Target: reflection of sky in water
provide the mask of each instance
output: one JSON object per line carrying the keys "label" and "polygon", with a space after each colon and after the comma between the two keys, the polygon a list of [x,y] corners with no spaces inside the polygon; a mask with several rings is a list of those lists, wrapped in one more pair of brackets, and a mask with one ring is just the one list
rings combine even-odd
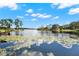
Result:
{"label": "reflection of sky in water", "polygon": [[[19,32],[24,38],[24,39],[20,41],[20,40],[15,42],[15,46],[12,45],[12,47],[8,47],[8,45],[5,50],[6,50],[6,56],[7,55],[24,55],[22,56],[29,55],[27,56],[32,55],[39,56],[46,55],[50,55],[48,56],[55,55],[79,55],[79,45],[78,47],[79,43],[79,38],[72,38],[77,36],[75,35],[68,34],[62,33],[63,34],[57,33],[52,33],[49,31],[43,31],[29,30],[23,30],[25,31]],[[15,35],[17,33],[13,32],[12,35]],[[12,43],[8,44],[11,45],[11,44]],[[4,55],[5,55],[5,54],[1,54]],[[0,46],[1,48],[1,44]],[[71,37],[72,36],[74,37]]]}

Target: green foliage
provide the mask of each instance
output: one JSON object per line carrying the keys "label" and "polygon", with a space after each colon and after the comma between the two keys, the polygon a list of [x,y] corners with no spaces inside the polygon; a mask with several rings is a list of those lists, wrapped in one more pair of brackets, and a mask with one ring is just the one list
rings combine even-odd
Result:
{"label": "green foliage", "polygon": [[23,24],[21,20],[17,19],[16,18],[14,22],[13,19],[1,19],[0,22],[0,28],[3,29],[8,29],[6,28],[10,29],[13,24],[14,26],[15,24],[16,28],[21,28]]}
{"label": "green foliage", "polygon": [[[52,31],[55,32],[70,32],[79,33],[78,29],[79,31],[79,21],[74,21],[76,22],[71,22],[70,24],[66,24],[61,26],[58,24],[49,25],[48,27],[48,25],[45,27],[41,27],[37,29],[41,30],[47,30],[47,29]],[[49,28],[50,26],[50,30]]]}
{"label": "green foliage", "polygon": [[69,24],[71,29],[79,29],[79,21],[75,22],[73,22]]}
{"label": "green foliage", "polygon": [[23,24],[21,20],[17,19],[15,19],[15,22],[14,22],[17,29],[22,27]]}

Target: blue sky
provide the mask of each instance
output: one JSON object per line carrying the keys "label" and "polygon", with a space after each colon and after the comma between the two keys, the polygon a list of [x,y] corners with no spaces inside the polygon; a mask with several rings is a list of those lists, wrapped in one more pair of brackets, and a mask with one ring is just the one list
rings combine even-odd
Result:
{"label": "blue sky", "polygon": [[0,19],[3,18],[10,18],[14,19],[18,18],[23,21],[23,27],[30,28],[36,28],[41,26],[45,26],[49,24],[58,24],[62,25],[67,24],[73,21],[78,21],[79,19],[79,4],[68,4],[70,5],[66,4],[61,4],[57,3],[59,4],[49,3],[16,3],[12,5],[6,4],[5,5],[3,4],[1,5],[0,3]]}

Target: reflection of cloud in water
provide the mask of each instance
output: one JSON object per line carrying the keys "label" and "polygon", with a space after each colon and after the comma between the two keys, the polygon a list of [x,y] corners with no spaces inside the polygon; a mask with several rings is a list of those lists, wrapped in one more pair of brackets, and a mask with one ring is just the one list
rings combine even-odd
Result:
{"label": "reflection of cloud in water", "polygon": [[38,40],[36,43],[37,46],[41,46],[39,45],[43,43],[43,40]]}
{"label": "reflection of cloud in water", "polygon": [[49,56],[53,56],[55,55],[51,52],[46,54]]}
{"label": "reflection of cloud in water", "polygon": [[59,44],[66,48],[72,48],[74,46],[72,44],[68,44],[58,43]]}
{"label": "reflection of cloud in water", "polygon": [[43,56],[41,52],[33,51],[32,52],[28,52],[28,55],[31,56]]}
{"label": "reflection of cloud in water", "polygon": [[25,35],[28,36],[34,36],[39,35],[38,31],[36,30],[26,30],[22,31],[25,33],[23,33],[25,37]]}
{"label": "reflection of cloud in water", "polygon": [[26,50],[22,52],[23,57],[24,56],[29,52]]}
{"label": "reflection of cloud in water", "polygon": [[54,42],[50,41],[48,42],[46,43],[49,44],[53,43]]}

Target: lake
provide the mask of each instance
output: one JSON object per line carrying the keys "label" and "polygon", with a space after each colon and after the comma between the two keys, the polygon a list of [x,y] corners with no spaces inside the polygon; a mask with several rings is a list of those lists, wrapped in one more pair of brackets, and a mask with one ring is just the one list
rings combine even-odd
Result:
{"label": "lake", "polygon": [[11,31],[10,36],[17,35],[21,35],[23,38],[23,40],[16,41],[3,43],[0,43],[0,55],[3,56],[79,56],[79,35],[75,35],[73,32],[73,34],[65,33],[53,33],[50,31],[45,31],[31,30],[22,30],[24,31],[16,32],[12,32]]}

